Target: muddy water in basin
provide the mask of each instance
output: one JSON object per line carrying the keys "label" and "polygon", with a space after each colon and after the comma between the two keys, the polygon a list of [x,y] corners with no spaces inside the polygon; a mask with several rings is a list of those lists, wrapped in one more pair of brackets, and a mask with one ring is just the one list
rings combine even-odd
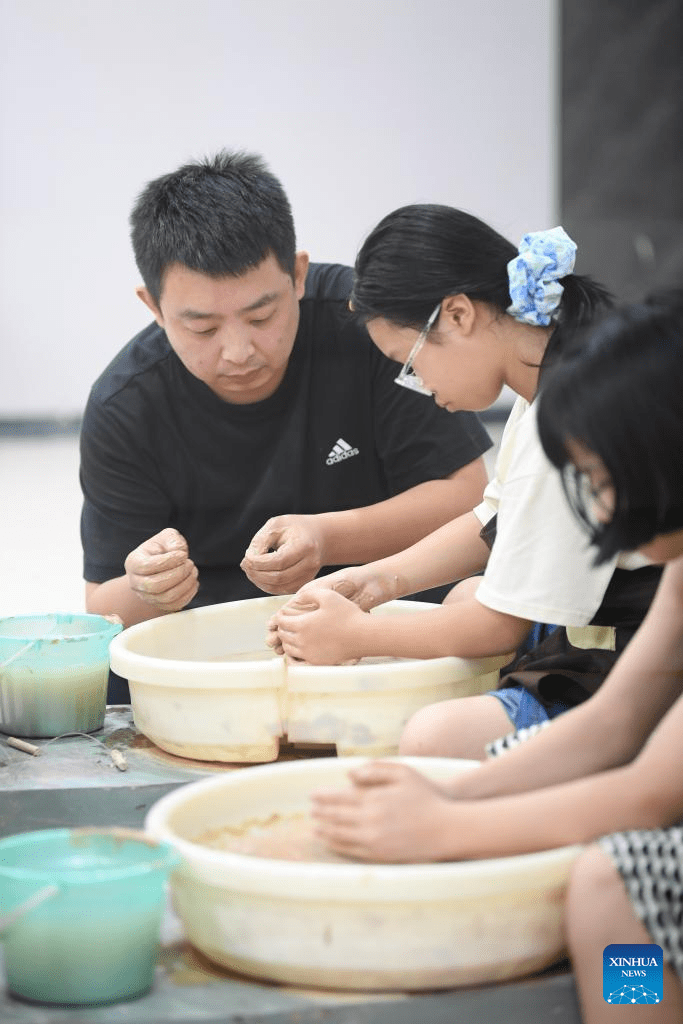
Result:
{"label": "muddy water in basin", "polygon": [[348,858],[334,854],[314,835],[312,819],[304,812],[285,814],[275,812],[266,819],[252,819],[235,826],[225,826],[208,830],[193,839],[194,843],[213,849],[261,858],[303,862],[358,863]]}

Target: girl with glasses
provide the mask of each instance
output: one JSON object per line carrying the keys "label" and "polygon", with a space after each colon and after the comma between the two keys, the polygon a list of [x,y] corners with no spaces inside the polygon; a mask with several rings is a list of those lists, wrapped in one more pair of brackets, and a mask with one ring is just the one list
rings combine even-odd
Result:
{"label": "girl with glasses", "polygon": [[[534,726],[585,700],[596,690],[641,621],[654,592],[660,571],[641,557],[614,557],[597,569],[583,532],[567,506],[560,478],[543,453],[537,433],[535,398],[540,379],[578,331],[610,307],[606,291],[588,278],[573,273],[576,246],[561,228],[525,236],[519,249],[478,218],[447,206],[413,205],[391,212],[371,233],[357,255],[352,306],[383,353],[403,365],[396,382],[421,391],[449,410],[482,410],[494,403],[505,384],[518,395],[502,436],[495,474],[480,505],[398,555],[335,573],[306,585],[274,618],[271,645],[291,657],[314,663],[336,663],[371,655],[429,658],[451,655],[469,658],[511,654],[497,691],[422,708],[405,727],[401,753],[483,758],[487,744],[515,727]],[[442,606],[405,617],[370,617],[363,612],[380,603],[460,579]],[[529,635],[533,622],[560,626],[520,657],[512,657]]]}
{"label": "girl with glasses", "polygon": [[[566,932],[585,1024],[624,1019],[630,1024],[683,1021],[683,777],[680,769],[683,746],[683,290],[621,311],[593,328],[562,364],[551,370],[540,391],[538,418],[540,437],[549,459],[569,481],[578,474],[588,482],[578,494],[571,483],[567,492],[579,519],[587,525],[599,565],[607,564],[617,551],[636,548],[666,567],[651,608],[631,644],[596,694],[503,754],[439,786],[398,762],[367,764],[351,773],[354,788],[342,793],[319,793],[313,800],[318,833],[335,851],[366,860],[417,861],[488,858],[590,842],[574,863],[566,901]],[[624,992],[603,992],[603,952],[610,944],[645,945],[664,968],[663,1000],[633,979],[626,1009],[607,1001],[624,1002]]]}

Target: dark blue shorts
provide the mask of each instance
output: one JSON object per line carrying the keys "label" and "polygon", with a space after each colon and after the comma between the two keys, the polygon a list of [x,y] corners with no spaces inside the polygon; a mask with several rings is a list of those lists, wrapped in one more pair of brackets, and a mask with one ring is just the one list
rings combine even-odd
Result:
{"label": "dark blue shorts", "polygon": [[548,709],[530,692],[519,684],[488,692],[498,698],[515,729],[525,728],[551,719],[569,709],[568,705],[558,701],[552,703]]}

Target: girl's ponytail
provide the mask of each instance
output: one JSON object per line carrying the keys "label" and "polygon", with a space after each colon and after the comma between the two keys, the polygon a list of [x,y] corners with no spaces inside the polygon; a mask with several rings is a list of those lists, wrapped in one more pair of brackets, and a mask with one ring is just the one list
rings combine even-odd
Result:
{"label": "girl's ponytail", "polygon": [[607,289],[589,276],[571,273],[560,280],[563,290],[562,296],[555,320],[556,325],[545,351],[541,366],[541,374],[561,358],[578,331],[592,323],[613,308],[613,298]]}

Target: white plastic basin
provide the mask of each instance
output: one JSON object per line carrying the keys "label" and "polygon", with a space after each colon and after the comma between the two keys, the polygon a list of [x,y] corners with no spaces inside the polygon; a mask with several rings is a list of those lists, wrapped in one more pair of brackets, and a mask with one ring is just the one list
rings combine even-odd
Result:
{"label": "white plastic basin", "polygon": [[[581,848],[574,846],[521,856],[472,862],[404,865],[334,864],[268,859],[212,849],[192,841],[208,830],[308,810],[310,792],[320,787],[344,786],[348,767],[365,759],[321,759],[260,766],[182,786],[156,803],[148,813],[144,827],[155,837],[173,844],[183,861],[172,877],[173,900],[190,942],[215,963],[247,974],[286,983],[367,990],[443,988],[505,980],[541,970],[563,956],[563,902],[570,866]],[[400,758],[432,778],[444,778],[477,763],[444,759]]]}
{"label": "white plastic basin", "polygon": [[[288,666],[265,646],[266,624],[287,597],[265,597],[183,611],[134,625],[115,638],[110,647],[111,668],[129,681],[133,718],[138,729],[164,750],[189,758],[230,762],[265,762],[277,759],[281,735],[293,742],[336,744],[339,755],[396,753],[402,728],[413,712],[431,702],[483,692],[495,687],[505,657],[470,660],[451,657],[427,660],[389,659],[350,666]],[[374,610],[373,615],[409,614],[435,606],[420,602],[394,601]]]}

